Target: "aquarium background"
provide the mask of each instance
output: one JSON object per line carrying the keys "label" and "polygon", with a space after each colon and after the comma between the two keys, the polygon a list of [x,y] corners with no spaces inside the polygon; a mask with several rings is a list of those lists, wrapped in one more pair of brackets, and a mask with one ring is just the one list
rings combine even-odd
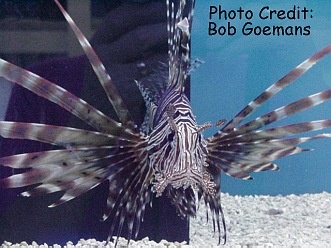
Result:
{"label": "aquarium background", "polygon": [[[196,4],[192,35],[192,58],[199,58],[205,62],[191,75],[191,97],[193,109],[199,123],[207,121],[215,122],[224,118],[229,120],[249,102],[274,82],[304,60],[331,42],[331,23],[330,12],[331,2],[319,0],[315,1],[249,1],[224,1],[198,0]],[[302,146],[314,149],[314,151],[299,154],[278,160],[280,171],[271,171],[252,174],[255,180],[247,181],[232,178],[224,175],[222,179],[222,191],[232,194],[246,195],[251,194],[294,194],[311,193],[325,191],[331,192],[331,184],[329,180],[331,173],[331,163],[329,159],[331,141],[327,139],[310,142]],[[311,34],[307,36],[244,36],[238,32],[236,36],[208,36],[209,9],[210,5],[221,5],[224,10],[237,10],[240,6],[245,10],[251,9],[256,15],[258,10],[264,6],[269,6],[273,9],[289,9],[294,5],[313,9],[313,18],[306,20],[263,21],[253,18],[252,22],[256,25],[307,25],[311,25]],[[257,117],[276,108],[308,95],[330,88],[331,84],[331,57],[327,57],[319,63],[294,83],[271,99],[250,118]],[[49,20],[59,22],[46,32],[59,32],[58,36],[63,35],[62,31],[66,26],[58,12],[50,12],[38,7],[41,1],[34,1],[27,2],[25,8],[17,8],[25,1],[1,1],[1,20],[10,18],[38,18],[49,28]],[[30,43],[20,42],[16,38],[9,42],[4,34],[0,39],[2,44],[0,51],[1,57],[25,67],[40,60],[47,58],[63,56],[68,52],[60,49],[50,53],[43,50],[44,44],[48,39],[39,39],[37,44],[39,49],[32,54],[23,54],[24,50],[23,44],[31,47],[35,36],[31,36]],[[275,123],[284,124],[330,118],[331,101]],[[84,19],[79,16],[73,17],[85,33],[89,36],[106,13],[103,9],[104,1],[93,1],[92,12],[91,30],[84,23]],[[2,83],[0,88],[3,95],[0,105],[0,119],[4,115],[12,83]],[[72,46],[74,50],[71,54],[80,54],[81,50],[73,36]],[[207,137],[211,136],[218,129],[209,129],[203,134]],[[237,19],[230,21],[236,25],[240,26],[246,21]],[[11,27],[2,25],[1,32],[6,33]],[[225,20],[214,20],[220,24]]]}
{"label": "aquarium background", "polygon": [[[300,0],[294,1],[215,1],[208,0],[206,1],[197,1],[195,11],[192,35],[192,58],[199,58],[205,62],[191,75],[191,98],[193,109],[199,123],[207,121],[215,122],[224,118],[230,121],[244,106],[277,80],[304,60],[327,45],[331,43],[331,20],[330,13],[331,1],[304,1]],[[226,175],[222,176],[222,191],[232,194],[247,195],[263,194],[278,195],[313,193],[325,191],[331,192],[331,185],[330,138],[306,143],[302,147],[315,149],[314,151],[298,154],[275,161],[281,171],[272,171],[253,173],[254,180],[246,181],[232,178]],[[208,36],[209,9],[210,5],[221,5],[222,9],[231,10],[236,10],[240,7],[245,10],[251,9],[255,15],[251,21],[255,25],[263,26],[268,25],[294,25],[311,26],[311,34],[307,36],[243,36],[238,28],[236,36],[223,35]],[[330,56],[321,61],[294,83],[276,95],[251,116],[250,120],[277,108],[306,96],[331,88],[331,58]],[[312,9],[313,18],[305,20],[287,20],[279,21],[275,19],[262,21],[257,18],[258,10],[267,5],[272,9],[290,9],[294,5]],[[323,119],[329,119],[331,115],[331,102],[327,102],[311,109],[277,122],[276,125]],[[230,21],[239,28],[248,20],[241,20],[237,19]],[[209,129],[203,134],[207,137],[211,136],[218,129]],[[224,24],[228,21],[215,19],[215,22]],[[331,132],[330,128],[323,132]]]}
{"label": "aquarium background", "polygon": [[[49,73],[51,81],[73,88],[66,88],[77,95],[86,93],[93,95],[81,97],[104,111],[103,107],[107,108],[105,112],[111,110],[108,99],[104,105],[100,99],[105,95],[102,89],[98,91],[101,87],[90,67],[85,68],[85,58],[80,56],[83,52],[63,17],[60,21],[53,15],[48,15],[51,10],[42,8],[44,0],[35,1],[0,1],[0,13],[8,6],[9,14],[5,13],[0,20],[0,56],[16,64],[44,75]],[[101,221],[108,193],[108,186],[106,182],[73,200],[55,208],[47,208],[51,203],[63,194],[57,193],[39,197],[16,197],[21,190],[8,190],[0,189],[0,245],[5,239],[14,243],[24,241],[29,243],[34,242],[51,244],[55,243],[63,245],[70,240],[75,243],[82,238],[94,238],[98,240],[106,240],[111,227],[111,218],[106,222]],[[158,59],[154,59],[152,67],[156,68],[161,60],[167,58],[166,19],[166,8],[163,0],[158,4],[153,1],[147,6],[147,10],[155,10],[155,14],[151,16],[149,12],[137,6],[145,1],[132,0],[133,4],[126,0],[120,1],[101,1],[99,7],[105,8],[108,3],[113,3],[111,9],[106,12],[113,11],[117,12],[110,23],[114,23],[116,17],[120,16],[128,22],[115,22],[114,27],[108,29],[107,25],[101,25],[105,35],[99,42],[106,41],[108,36],[117,30],[124,31],[126,37],[128,31],[135,31],[136,25],[144,23],[143,18],[136,22],[136,16],[132,14],[132,9],[142,15],[148,20],[152,19],[148,25],[139,30],[143,36],[147,27],[161,21],[164,28],[156,30],[155,34],[148,32],[151,36],[161,32],[164,38],[159,40],[162,45],[149,49],[146,57],[143,51],[137,57],[126,59],[128,55],[137,54],[137,49],[129,49],[140,43],[133,39],[115,40],[120,41],[121,49],[115,51],[116,55],[109,56],[102,60],[109,69],[111,75],[119,90],[124,87],[125,100],[131,101],[129,108],[133,115],[143,119],[144,103],[141,95],[133,80],[140,78],[140,71],[136,70],[142,60],[148,65],[151,60],[149,55],[153,56],[157,53]],[[144,221],[140,227],[139,239],[147,236],[156,241],[163,239],[170,241],[188,240],[188,220],[179,218],[175,209],[165,194],[153,200],[153,209],[147,206]],[[50,107],[51,103],[43,99],[39,99],[29,91],[21,94],[23,87],[15,86],[13,94],[15,101],[10,101],[10,106],[20,110],[10,112],[15,117],[27,117],[24,121],[31,117],[37,117],[30,122],[47,122],[47,118],[55,118],[59,120],[60,125],[65,125],[69,122],[68,126],[81,127],[82,122],[76,123],[76,119],[67,120],[65,116],[71,114],[60,108],[59,112]],[[104,19],[99,20],[99,12],[94,10],[93,5],[96,1],[86,0],[82,1],[72,0],[61,1],[89,39]],[[0,140],[1,154],[17,151],[17,153],[28,152],[29,149],[44,150],[41,144],[26,145],[26,141],[12,141],[8,139]],[[11,170],[0,165],[0,177],[12,174]],[[9,83],[7,90],[1,89],[2,94],[8,98],[13,84]],[[4,145],[13,142],[17,142],[21,149],[11,149],[11,145]],[[46,1],[53,3],[49,8],[59,11],[53,1]],[[126,222],[122,235],[128,237]],[[125,25],[129,24],[131,29],[120,29]],[[127,52],[123,49],[126,44],[129,48]],[[101,50],[103,56],[106,52],[106,48]],[[125,14],[131,14],[130,18],[125,18]],[[54,119],[48,123],[56,124]],[[142,46],[147,50],[150,46]],[[168,228],[176,225],[176,229]],[[116,227],[113,234],[117,234]],[[70,59],[64,57],[75,57]]]}
{"label": "aquarium background", "polygon": [[[207,121],[215,122],[224,118],[229,121],[236,114],[251,100],[301,62],[331,42],[331,22],[330,11],[331,3],[324,1],[257,1],[207,0],[197,0],[192,33],[192,58],[199,58],[205,62],[191,74],[191,97],[193,109],[199,123]],[[0,242],[5,239],[22,241],[21,237],[51,242],[64,243],[70,240],[78,240],[89,235],[86,226],[94,230],[93,237],[103,239],[102,233],[108,232],[109,224],[99,222],[102,212],[97,212],[93,204],[103,202],[94,195],[107,194],[99,189],[94,189],[77,200],[60,207],[51,209],[47,208],[51,200],[50,196],[37,198],[19,198],[12,192],[11,202],[0,202]],[[82,54],[82,50],[58,11],[51,11],[55,5],[45,9],[46,1],[41,0],[25,1],[0,0],[0,57],[24,67],[52,58]],[[302,146],[315,149],[313,152],[299,154],[276,161],[281,170],[277,172],[272,171],[253,174],[255,180],[245,181],[222,175],[222,191],[232,194],[245,195],[265,194],[278,195],[313,193],[324,191],[331,192],[330,178],[331,174],[330,149],[331,139],[312,141]],[[207,32],[209,5],[220,5],[229,10],[239,8],[255,10],[267,5],[273,8],[286,9],[296,4],[314,10],[312,19],[304,21],[301,25],[311,25],[312,35],[305,37],[261,37],[252,36],[246,37],[242,35],[217,37],[209,37]],[[276,108],[311,94],[331,88],[331,55],[319,63],[295,83],[276,95],[252,116],[257,117]],[[112,4],[117,1],[91,1],[93,4],[91,9],[88,1],[63,0],[62,3],[69,5],[69,12],[89,38],[106,14],[104,4]],[[330,118],[331,101],[281,121],[277,125],[304,121]],[[0,78],[0,89],[2,96],[0,103],[0,120],[4,116],[10,95],[10,91],[13,84],[4,82]],[[218,129],[209,129],[204,132],[205,137],[211,136]],[[11,232],[11,236],[3,236],[3,225]],[[87,212],[86,208],[82,208],[83,204],[90,205],[94,212]],[[291,25],[291,21],[282,21],[281,25]],[[254,20],[255,25],[259,25],[258,20]],[[277,25],[276,20],[269,23]],[[27,25],[33,30],[26,30]],[[268,25],[265,20],[262,25]],[[67,221],[71,224],[66,226]]]}

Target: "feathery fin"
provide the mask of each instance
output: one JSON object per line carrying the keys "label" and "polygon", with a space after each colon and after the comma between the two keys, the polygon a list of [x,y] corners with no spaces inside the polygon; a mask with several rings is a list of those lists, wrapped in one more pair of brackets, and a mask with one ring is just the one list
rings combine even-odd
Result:
{"label": "feathery fin", "polygon": [[75,34],[79,42],[90,62],[92,66],[94,71],[98,78],[106,93],[108,98],[119,118],[122,123],[131,127],[136,128],[128,110],[123,101],[119,93],[113,83],[111,78],[95,52],[86,38],[77,26],[69,15],[58,1],[59,0],[54,0],[57,5],[73,31]]}

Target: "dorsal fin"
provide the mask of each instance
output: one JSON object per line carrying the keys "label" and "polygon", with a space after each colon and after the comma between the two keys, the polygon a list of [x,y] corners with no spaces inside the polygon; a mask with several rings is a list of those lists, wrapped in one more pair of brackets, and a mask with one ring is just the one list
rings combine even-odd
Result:
{"label": "dorsal fin", "polygon": [[186,80],[189,74],[190,56],[190,41],[191,25],[193,16],[195,0],[188,0],[190,1],[182,0],[178,1],[178,3],[174,3],[174,1],[167,0],[167,16],[168,22],[167,26],[168,36],[168,44],[169,66],[169,77],[168,86],[173,86],[181,88],[184,88]]}

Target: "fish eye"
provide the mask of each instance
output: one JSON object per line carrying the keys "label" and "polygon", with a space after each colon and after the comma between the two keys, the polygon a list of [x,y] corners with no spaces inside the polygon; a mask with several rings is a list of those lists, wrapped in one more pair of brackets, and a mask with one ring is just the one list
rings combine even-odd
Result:
{"label": "fish eye", "polygon": [[175,132],[171,131],[173,132],[170,132],[167,136],[167,138],[168,142],[172,142],[174,138]]}
{"label": "fish eye", "polygon": [[198,137],[198,143],[201,143],[201,134],[199,132]]}

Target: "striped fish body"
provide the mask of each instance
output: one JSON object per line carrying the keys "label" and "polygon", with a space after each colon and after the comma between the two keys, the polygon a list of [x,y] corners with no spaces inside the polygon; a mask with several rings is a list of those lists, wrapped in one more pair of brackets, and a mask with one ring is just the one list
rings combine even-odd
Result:
{"label": "striped fish body", "polygon": [[214,183],[210,180],[210,175],[206,170],[207,144],[200,131],[194,116],[188,99],[181,89],[174,87],[170,87],[165,93],[160,103],[157,107],[153,124],[154,126],[149,138],[148,147],[149,161],[155,172],[154,190],[157,194],[157,196],[161,195],[167,186],[177,188],[183,187],[185,189],[191,186],[196,190],[199,185],[207,192],[214,193]]}

